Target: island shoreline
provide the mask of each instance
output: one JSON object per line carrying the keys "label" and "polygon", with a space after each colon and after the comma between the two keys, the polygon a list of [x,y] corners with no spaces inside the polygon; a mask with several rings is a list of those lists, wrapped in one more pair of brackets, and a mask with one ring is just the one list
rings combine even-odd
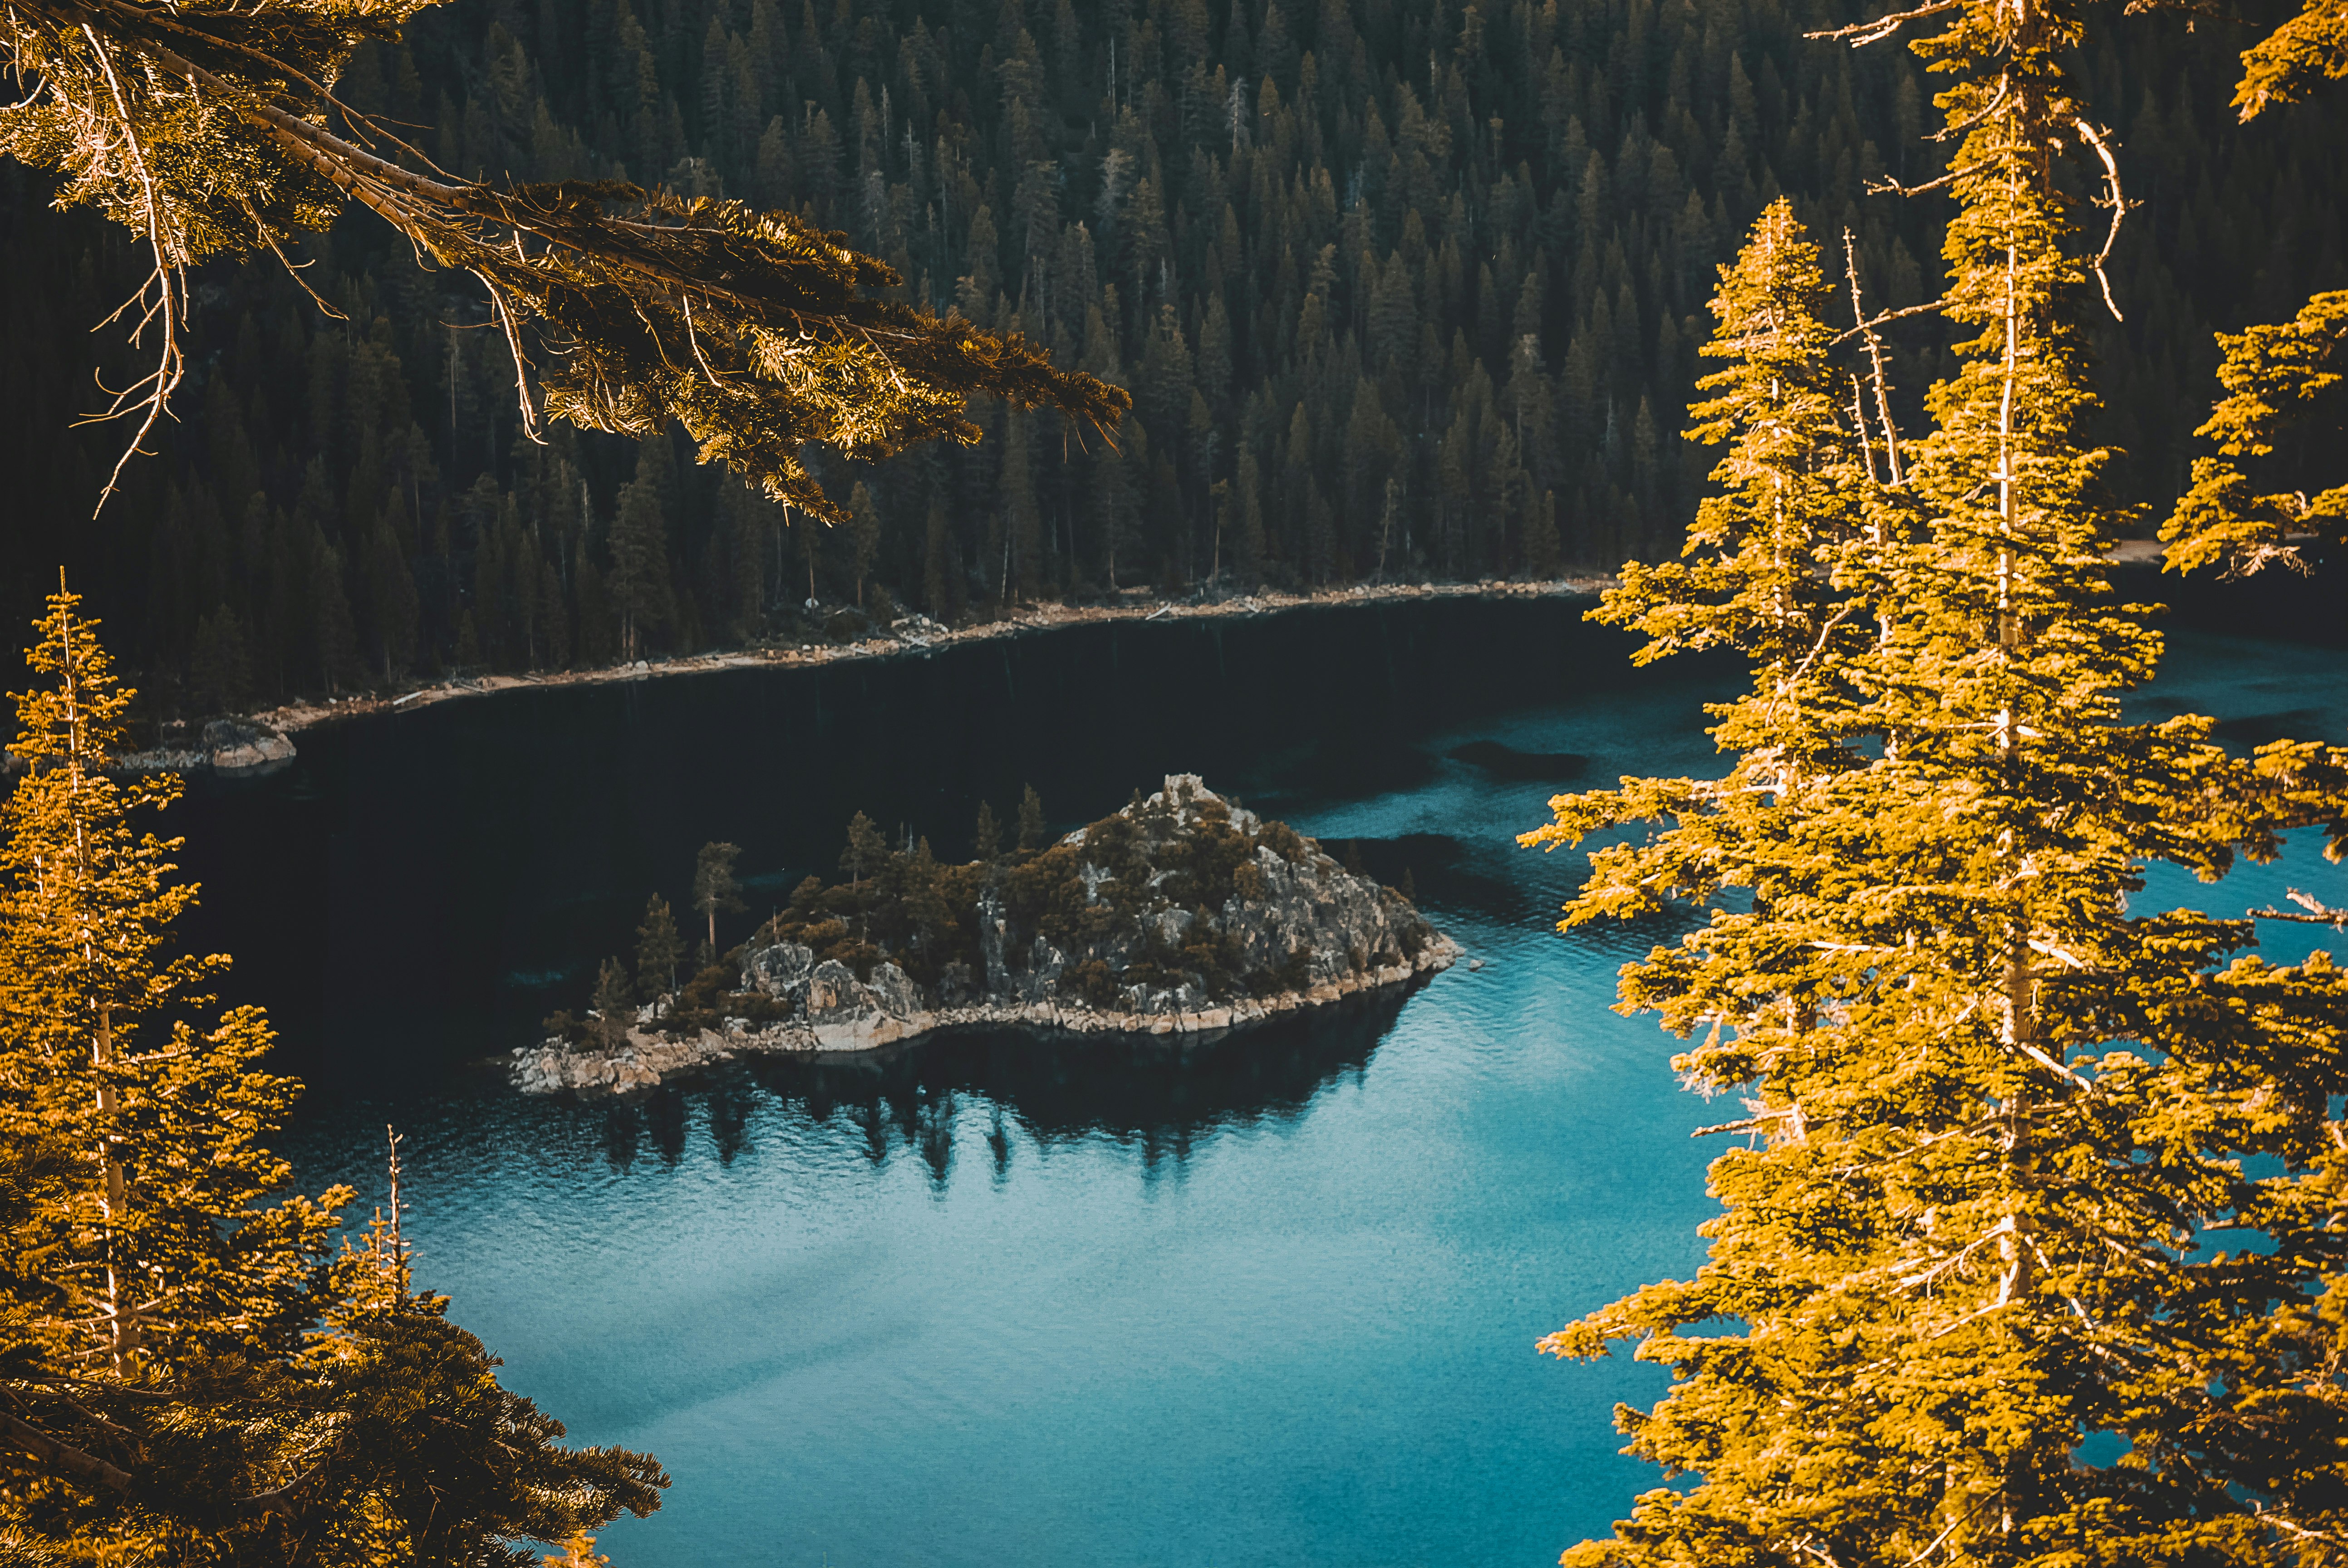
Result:
{"label": "island shoreline", "polygon": [[1210,1044],[1328,1006],[1406,997],[1465,956],[1456,939],[1439,933],[1405,966],[1393,966],[1356,983],[1338,980],[1187,1013],[1145,1014],[1037,1003],[990,1003],[926,1011],[901,1020],[888,1015],[841,1024],[788,1023],[765,1029],[710,1030],[675,1040],[642,1027],[631,1029],[623,1046],[579,1050],[542,1041],[481,1061],[523,1094],[603,1097],[649,1092],[675,1077],[759,1059],[789,1058],[818,1064],[861,1062],[963,1033],[1015,1031],[1043,1040],[1154,1041],[1185,1048]]}

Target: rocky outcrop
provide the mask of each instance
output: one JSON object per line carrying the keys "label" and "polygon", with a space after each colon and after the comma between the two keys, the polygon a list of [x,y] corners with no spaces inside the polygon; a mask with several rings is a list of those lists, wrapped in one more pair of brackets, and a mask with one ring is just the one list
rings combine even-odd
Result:
{"label": "rocky outcrop", "polygon": [[226,773],[263,767],[291,760],[296,753],[294,744],[285,735],[273,729],[243,720],[223,719],[208,723],[203,733],[203,747],[213,769]]}
{"label": "rocky outcrop", "polygon": [[[1311,840],[1229,804],[1192,775],[1169,775],[1161,791],[1026,859],[1014,874],[986,867],[959,932],[974,937],[975,962],[933,962],[931,984],[920,984],[892,955],[870,963],[865,973],[784,935],[742,950],[740,996],[761,999],[768,1019],[728,1018],[686,1040],[664,1039],[640,1024],[615,1048],[576,1050],[553,1040],[513,1053],[509,1074],[526,1091],[621,1091],[651,1086],[674,1071],[752,1052],[850,1053],[898,1043],[940,1030],[991,1024],[1064,1032],[1209,1037],[1447,968],[1460,952],[1398,894],[1342,866]],[[1054,911],[1022,917],[1021,904]]]}
{"label": "rocky outcrop", "polygon": [[252,775],[270,772],[297,755],[294,742],[276,729],[245,719],[211,720],[204,726],[198,746],[164,748],[123,754],[113,764],[117,770],[129,773],[174,772],[183,774],[206,771],[227,774]]}

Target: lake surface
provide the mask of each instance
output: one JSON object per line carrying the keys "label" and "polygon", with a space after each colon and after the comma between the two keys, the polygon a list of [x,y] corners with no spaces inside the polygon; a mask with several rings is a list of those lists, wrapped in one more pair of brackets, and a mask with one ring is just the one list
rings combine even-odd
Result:
{"label": "lake surface", "polygon": [[[403,1129],[420,1277],[506,1360],[505,1377],[590,1441],[653,1450],[676,1478],[661,1513],[602,1536],[619,1568],[721,1565],[1543,1565],[1657,1480],[1616,1452],[1612,1403],[1653,1400],[1663,1377],[1623,1358],[1585,1368],[1537,1357],[1538,1337],[1643,1281],[1694,1266],[1706,1148],[1685,1135],[1720,1112],[1675,1089],[1665,1035],[1609,1011],[1615,968],[1675,929],[1659,923],[1557,937],[1548,924],[1581,863],[1513,847],[1559,786],[1716,767],[1697,705],[1733,678],[1725,664],[1628,669],[1624,643],[1555,600],[1321,610],[1235,622],[1097,627],[885,663],[722,674],[460,702],[305,735],[297,764],[270,780],[201,790],[180,824],[208,897],[201,935],[243,956],[233,994],[266,1000],[285,1033],[285,1062],[314,1083],[291,1142],[306,1186],[344,1179],[379,1195],[384,1122]],[[1030,782],[1059,826],[1097,817],[1180,770],[1416,884],[1422,907],[1476,958],[1412,992],[1197,1048],[962,1036],[847,1066],[755,1062],[627,1104],[519,1100],[466,1063],[524,1040],[550,1008],[579,1005],[602,957],[626,948],[648,891],[681,903],[698,845],[729,838],[767,902],[833,858],[855,808],[963,857],[980,798],[1007,817]],[[2217,712],[2236,741],[2348,734],[2348,659],[2324,649],[2179,633],[2170,672],[2140,710]],[[2296,886],[2348,903],[2310,833],[2281,866],[2246,869],[2213,890],[2163,874],[2145,897],[2237,912]],[[2275,957],[2295,958],[2320,932],[2271,932]]]}

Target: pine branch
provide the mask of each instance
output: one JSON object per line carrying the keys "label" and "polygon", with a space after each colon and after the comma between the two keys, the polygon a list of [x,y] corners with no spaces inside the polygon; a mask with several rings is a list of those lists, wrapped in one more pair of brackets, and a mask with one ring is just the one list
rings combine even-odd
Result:
{"label": "pine branch", "polygon": [[[70,177],[64,200],[92,203],[146,234],[156,261],[137,333],[157,323],[164,343],[158,369],[117,395],[103,417],[142,416],[125,464],[166,410],[180,381],[186,266],[209,254],[267,249],[285,261],[284,241],[326,225],[345,203],[366,207],[408,239],[422,261],[475,276],[512,359],[525,433],[536,439],[541,415],[640,437],[681,421],[707,461],[723,461],[778,501],[837,523],[846,519],[799,458],[809,441],[861,459],[884,459],[925,440],[977,441],[963,404],[982,394],[1025,409],[1049,408],[1107,438],[1132,403],[1122,389],[1054,366],[1043,348],[876,295],[901,285],[895,272],[788,212],[758,213],[739,201],[687,200],[618,182],[495,185],[453,179],[326,87],[360,41],[396,39],[414,4],[394,0],[374,13],[149,7],[129,0],[26,0],[0,16],[0,60],[39,83],[0,146]],[[176,149],[170,171],[152,166],[144,145],[160,136]],[[368,149],[381,143],[430,170],[424,174]]]}
{"label": "pine branch", "polygon": [[133,1483],[133,1476],[117,1466],[55,1439],[39,1429],[14,1416],[0,1412],[0,1435],[54,1471],[78,1481],[101,1486],[117,1492],[129,1492]]}

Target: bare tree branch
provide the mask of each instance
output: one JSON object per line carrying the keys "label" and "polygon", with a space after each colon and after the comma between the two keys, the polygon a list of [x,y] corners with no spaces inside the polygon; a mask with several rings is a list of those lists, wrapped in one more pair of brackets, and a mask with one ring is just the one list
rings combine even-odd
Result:
{"label": "bare tree branch", "polygon": [[1805,38],[1814,40],[1849,40],[1854,48],[1864,46],[1890,36],[1909,23],[1959,9],[1962,0],[1935,0],[1935,2],[1910,11],[1890,14],[1869,22],[1836,29],[1806,33]]}
{"label": "bare tree branch", "polygon": [[2111,220],[2103,247],[2090,265],[2101,287],[2105,302],[2116,322],[2125,319],[2113,296],[2105,264],[2112,254],[2128,203],[2124,198],[2116,157],[2105,136],[2082,117],[2074,121],[2082,138],[2096,150],[2105,169],[2108,195],[2096,204],[2110,208]]}
{"label": "bare tree branch", "polygon": [[[1877,323],[1867,317],[1863,308],[1856,261],[1855,239],[1848,227],[1844,231],[1847,271],[1857,332],[1862,335],[1869,356],[1878,412],[1889,456],[1890,483],[1895,487],[1904,483],[1898,434],[1890,413],[1880,342],[1874,329]],[[1888,315],[1878,320],[1893,319]]]}

